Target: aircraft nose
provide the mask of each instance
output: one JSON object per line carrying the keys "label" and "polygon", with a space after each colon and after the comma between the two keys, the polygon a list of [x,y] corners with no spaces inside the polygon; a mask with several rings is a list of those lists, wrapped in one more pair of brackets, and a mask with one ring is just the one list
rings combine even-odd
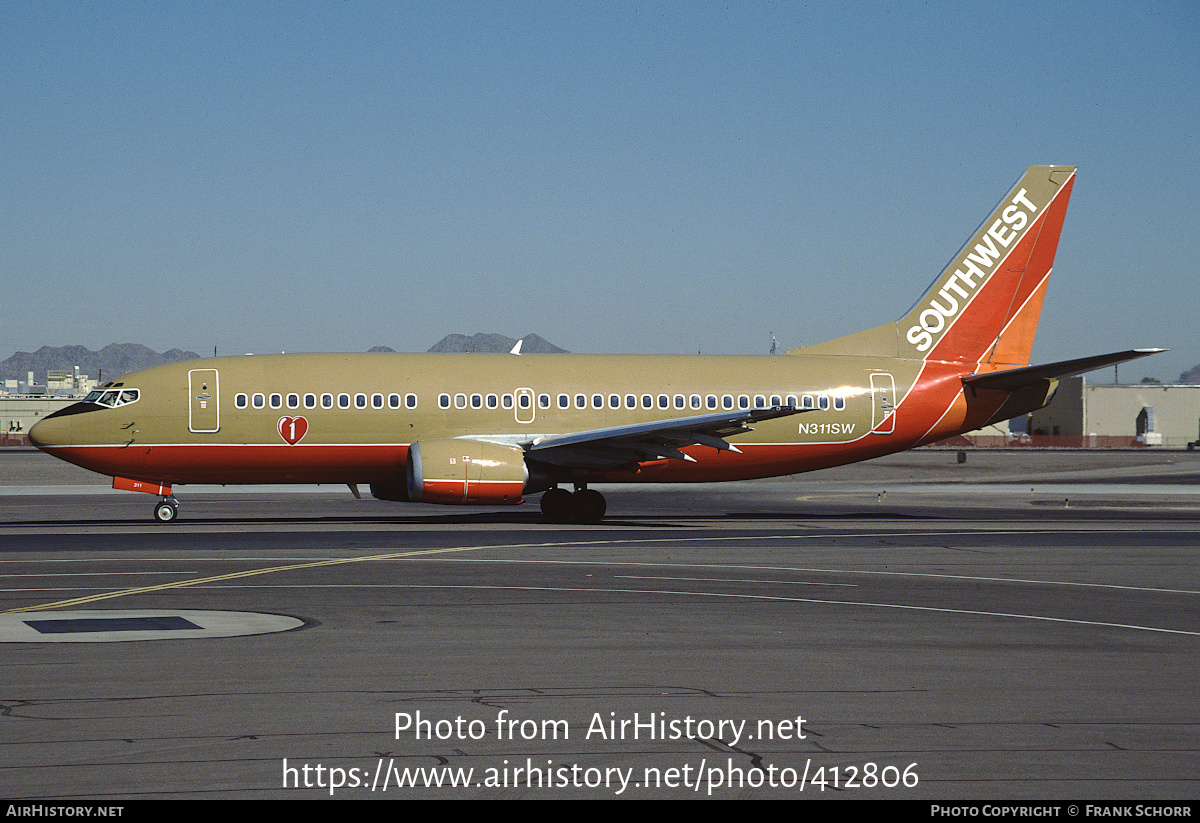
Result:
{"label": "aircraft nose", "polygon": [[30,429],[28,436],[31,443],[39,449],[44,449],[58,446],[69,445],[71,441],[70,432],[71,423],[70,418],[51,417],[41,420]]}

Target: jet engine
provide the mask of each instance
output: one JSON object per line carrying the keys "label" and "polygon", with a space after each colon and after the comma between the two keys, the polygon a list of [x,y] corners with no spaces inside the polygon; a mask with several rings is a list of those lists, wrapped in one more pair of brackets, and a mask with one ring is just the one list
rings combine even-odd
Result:
{"label": "jet engine", "polygon": [[450,504],[521,504],[523,491],[539,491],[546,486],[530,486],[530,473],[520,447],[467,439],[442,439],[413,443],[409,448],[407,463],[407,499],[414,502]]}

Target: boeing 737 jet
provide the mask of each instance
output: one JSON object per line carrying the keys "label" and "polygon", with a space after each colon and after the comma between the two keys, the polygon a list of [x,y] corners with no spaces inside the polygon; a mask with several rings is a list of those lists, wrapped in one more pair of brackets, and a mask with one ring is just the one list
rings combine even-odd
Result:
{"label": "boeing 737 jet", "polygon": [[541,492],[541,510],[550,521],[599,522],[607,508],[603,496],[588,484],[727,481],[792,474],[859,461],[927,444],[1037,409],[1049,402],[1059,379],[1160,351],[1140,349],[1032,367],[1029,357],[1075,174],[1073,166],[1035,166],[1028,169],[907,315],[892,323],[778,356],[603,356],[494,354],[300,354],[206,359],[151,368],[103,385],[80,401],[47,417],[31,429],[30,441],[51,455],[113,478],[113,487],[161,496],[153,515],[167,523],[179,513],[172,487],[190,484],[347,484],[355,494],[363,483],[379,499],[447,504],[514,504]]}

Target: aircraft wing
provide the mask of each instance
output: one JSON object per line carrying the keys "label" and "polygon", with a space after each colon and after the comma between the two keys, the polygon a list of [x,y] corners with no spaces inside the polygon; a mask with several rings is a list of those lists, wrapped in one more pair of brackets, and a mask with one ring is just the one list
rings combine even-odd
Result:
{"label": "aircraft wing", "polygon": [[695,462],[693,458],[679,450],[685,446],[700,445],[740,453],[736,447],[722,438],[752,430],[754,423],[815,410],[790,406],[776,406],[767,408],[730,410],[708,414],[539,437],[523,445],[531,459],[555,465],[594,468],[615,466],[626,463],[667,458]]}
{"label": "aircraft wing", "polygon": [[983,389],[999,389],[1011,391],[1033,385],[1041,381],[1077,376],[1090,371],[1166,351],[1165,349],[1150,348],[1131,350],[1061,362],[965,376],[962,380],[965,386]]}

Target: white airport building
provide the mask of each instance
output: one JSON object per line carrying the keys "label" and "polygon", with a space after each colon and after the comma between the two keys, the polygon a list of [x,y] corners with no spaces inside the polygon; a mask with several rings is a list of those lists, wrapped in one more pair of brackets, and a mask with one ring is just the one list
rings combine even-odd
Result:
{"label": "white airport building", "polygon": [[84,374],[77,367],[72,371],[48,370],[46,382],[42,384],[36,383],[34,372],[29,372],[26,380],[5,379],[0,387],[0,445],[6,445],[10,435],[21,442],[31,427],[42,418],[84,397],[97,385],[97,381]]}
{"label": "white airport building", "polygon": [[1029,415],[1028,433],[1034,438],[1043,437],[1082,438],[1080,446],[1115,445],[1112,438],[1126,438],[1131,446],[1183,448],[1200,440],[1200,385],[1166,384],[1088,384],[1085,376],[1062,380],[1050,405]]}

